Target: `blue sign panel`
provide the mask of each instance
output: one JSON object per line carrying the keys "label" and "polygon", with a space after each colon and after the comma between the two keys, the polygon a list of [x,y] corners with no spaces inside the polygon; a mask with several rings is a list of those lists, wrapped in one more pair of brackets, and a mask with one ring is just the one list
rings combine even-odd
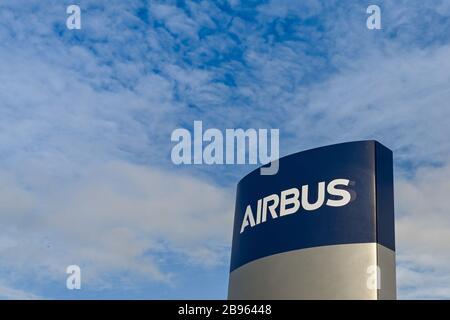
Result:
{"label": "blue sign panel", "polygon": [[231,261],[231,271],[251,261],[286,251],[330,245],[358,243],[378,243],[395,251],[394,230],[392,152],[376,141],[362,141],[338,144],[314,149],[286,156],[279,160],[279,172],[275,175],[260,175],[259,169],[250,173],[239,182],[237,190]]}

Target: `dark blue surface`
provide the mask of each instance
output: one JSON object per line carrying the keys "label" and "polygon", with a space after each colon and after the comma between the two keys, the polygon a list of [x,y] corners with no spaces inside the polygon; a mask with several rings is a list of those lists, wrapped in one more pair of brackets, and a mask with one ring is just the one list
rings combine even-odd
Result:
{"label": "dark blue surface", "polygon": [[394,204],[393,169],[393,152],[379,143],[376,143],[376,196],[377,238],[377,242],[395,251],[395,237],[394,214]]}
{"label": "dark blue surface", "polygon": [[[280,158],[278,175],[268,176],[261,176],[259,170],[253,171],[239,182],[237,191],[231,261],[231,271],[251,261],[274,254],[298,249],[338,244],[379,242],[394,251],[393,209],[392,168],[392,152],[375,141],[362,141],[338,144],[306,151]],[[255,215],[257,200],[272,194],[279,194],[283,190],[309,184],[311,201],[315,200],[318,182],[328,182],[339,178],[352,180],[355,184],[350,188],[356,192],[356,197],[348,204],[342,207],[323,206],[315,211],[307,211],[300,209],[297,213],[271,220],[269,213],[267,221],[251,228],[247,227],[241,235],[240,230],[246,207],[250,204]],[[383,216],[377,226],[377,203],[378,205],[378,214]],[[380,171],[380,178],[376,178],[376,171]],[[376,195],[377,189],[379,190],[377,202]]]}

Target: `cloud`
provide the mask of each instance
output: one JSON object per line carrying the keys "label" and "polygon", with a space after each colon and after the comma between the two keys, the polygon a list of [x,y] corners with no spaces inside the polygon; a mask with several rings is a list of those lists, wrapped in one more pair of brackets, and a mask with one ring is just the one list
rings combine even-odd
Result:
{"label": "cloud", "polygon": [[159,4],[153,4],[149,7],[155,20],[162,20],[170,31],[175,34],[181,36],[186,35],[190,38],[195,38],[197,35],[197,30],[198,28],[196,22],[189,18],[182,9],[178,9],[177,7],[169,5]]}
{"label": "cloud", "polygon": [[[450,110],[447,106],[450,99],[448,63],[447,57],[450,53],[450,45],[428,50],[398,51],[394,54],[381,52],[354,61],[351,69],[345,69],[325,82],[313,87],[305,96],[299,95],[297,101],[306,103],[302,106],[295,105],[303,109],[290,121],[289,130],[303,145],[317,145],[357,139],[377,139],[394,150],[396,159],[398,165],[420,166],[426,164],[446,163],[450,156],[450,144],[448,139],[450,115]],[[302,123],[300,127],[295,126],[295,123]]]}
{"label": "cloud", "polygon": [[301,3],[297,3],[287,0],[281,0],[273,1],[263,4],[258,7],[258,11],[264,16],[273,17],[281,17],[283,18],[291,16],[296,16],[302,18],[307,18],[319,14],[323,8],[323,6],[320,1],[316,0],[312,0],[304,1]]}
{"label": "cloud", "polygon": [[[228,247],[222,244],[230,242],[232,213],[230,193],[198,179],[147,167],[121,162],[110,162],[97,167],[92,167],[80,174],[79,178],[63,185],[52,185],[45,193],[41,193],[24,216],[15,214],[24,210],[22,202],[17,202],[17,208],[2,207],[2,214],[9,213],[15,217],[2,225],[2,233],[0,265],[4,268],[25,274],[40,273],[42,278],[58,281],[68,265],[75,264],[82,266],[83,281],[87,287],[105,286],[114,274],[129,273],[146,281],[160,281],[173,284],[171,271],[162,269],[164,255],[176,255],[179,263],[192,264],[202,268],[207,268],[225,263],[228,258]],[[8,194],[2,194],[2,205],[7,199],[13,195],[12,191]],[[16,191],[14,197],[22,196],[23,191]]]}
{"label": "cloud", "polygon": [[7,286],[0,284],[0,299],[13,300],[41,300],[44,298],[34,294]]}
{"label": "cloud", "polygon": [[450,165],[448,164],[443,167],[420,168],[411,179],[399,179],[396,186],[397,220],[396,218],[398,277],[400,296],[404,298],[430,298],[435,299],[450,298],[450,264],[450,212],[447,200],[445,200],[450,192]]}

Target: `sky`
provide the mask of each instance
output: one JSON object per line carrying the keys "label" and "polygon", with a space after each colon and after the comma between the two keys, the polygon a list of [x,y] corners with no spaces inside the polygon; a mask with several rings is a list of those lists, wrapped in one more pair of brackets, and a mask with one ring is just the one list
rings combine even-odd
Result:
{"label": "sky", "polygon": [[[450,1],[356,1],[284,0],[262,1],[115,1],[5,0],[0,2],[0,298],[5,299],[222,299],[226,298],[235,189],[237,182],[256,165],[174,165],[171,160],[171,132],[179,127],[191,129],[196,119],[209,128],[280,128],[280,155],[284,155],[319,146],[353,140],[376,139],[394,151],[398,298],[405,299],[450,299],[450,215],[448,201],[450,190],[450,32]],[[82,271],[82,290],[66,290],[66,266],[78,264]],[[366,7],[374,4],[381,8],[382,30],[368,30]],[[81,30],[68,30],[66,7],[74,4],[81,8]]]}

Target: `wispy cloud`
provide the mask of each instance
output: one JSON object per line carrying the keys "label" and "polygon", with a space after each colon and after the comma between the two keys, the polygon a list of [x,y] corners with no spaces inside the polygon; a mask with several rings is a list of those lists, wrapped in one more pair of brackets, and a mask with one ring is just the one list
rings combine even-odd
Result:
{"label": "wispy cloud", "polygon": [[6,286],[0,284],[0,299],[15,300],[41,300],[44,298],[43,297],[24,291],[13,288]]}
{"label": "wispy cloud", "polygon": [[408,298],[449,298],[450,275],[450,252],[449,248],[450,238],[450,215],[448,203],[444,200],[450,191],[450,186],[448,182],[450,177],[450,164],[443,167],[420,168],[412,179],[399,179],[396,185],[397,211],[397,219],[398,267],[400,289],[401,296]]}
{"label": "wispy cloud", "polygon": [[[29,275],[46,270],[42,277],[56,282],[62,276],[66,266],[73,264],[82,266],[84,280],[89,288],[102,287],[109,279],[104,274],[126,272],[146,281],[159,281],[171,283],[171,274],[160,268],[159,258],[165,254],[177,254],[180,260],[202,267],[209,267],[219,264],[227,263],[228,249],[224,244],[230,242],[232,200],[227,192],[192,177],[185,177],[146,167],[117,162],[89,168],[76,180],[49,186],[45,192],[37,192],[31,198],[32,205],[25,209],[23,201],[18,201],[16,208],[8,203],[1,206],[2,212],[12,216],[2,230],[0,265],[4,268]],[[13,201],[25,196],[26,192],[19,189],[8,194]]]}

